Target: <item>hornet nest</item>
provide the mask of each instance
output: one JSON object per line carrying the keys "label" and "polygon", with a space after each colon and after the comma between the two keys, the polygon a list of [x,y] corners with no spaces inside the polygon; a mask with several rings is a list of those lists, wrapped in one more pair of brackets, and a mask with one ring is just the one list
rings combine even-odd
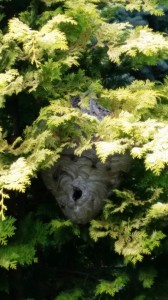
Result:
{"label": "hornet nest", "polygon": [[[118,187],[122,178],[121,174],[128,172],[130,165],[130,157],[128,153],[121,155],[116,154],[108,158],[104,164],[99,160],[94,149],[84,151],[80,157],[75,156],[72,149],[66,149],[61,155],[60,159],[50,168],[42,172],[43,180],[46,186],[52,193],[65,216],[74,222],[80,224],[86,224],[98,214],[103,209],[103,200],[108,197],[113,189]],[[112,112],[98,105],[92,98],[90,101],[90,109],[86,112],[93,115],[100,119],[109,114]],[[76,98],[72,102],[73,107],[78,107],[78,102],[81,100]]]}

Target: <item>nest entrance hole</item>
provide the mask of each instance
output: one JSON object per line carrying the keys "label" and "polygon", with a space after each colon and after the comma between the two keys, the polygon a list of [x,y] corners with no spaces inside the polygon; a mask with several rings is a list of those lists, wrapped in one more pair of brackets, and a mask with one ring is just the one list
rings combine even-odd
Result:
{"label": "nest entrance hole", "polygon": [[74,201],[76,201],[80,199],[82,195],[82,192],[80,188],[74,187],[73,190],[73,196],[72,196]]}

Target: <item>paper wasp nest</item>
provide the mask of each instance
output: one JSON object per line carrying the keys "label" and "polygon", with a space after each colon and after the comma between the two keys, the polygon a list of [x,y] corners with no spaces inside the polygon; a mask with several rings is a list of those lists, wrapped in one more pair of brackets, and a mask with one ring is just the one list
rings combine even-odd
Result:
{"label": "paper wasp nest", "polygon": [[[82,156],[78,157],[73,154],[73,150],[67,149],[61,156],[58,162],[54,164],[54,166],[42,172],[43,180],[46,186],[54,196],[59,206],[66,217],[79,224],[85,224],[93,218],[102,210],[103,204],[103,200],[108,197],[112,190],[118,186],[122,178],[122,174],[128,172],[130,164],[130,158],[129,154],[119,155],[114,155],[108,158],[107,162],[103,165],[97,157],[94,149],[83,152]],[[92,101],[91,114],[96,115],[100,120],[102,116],[101,112],[102,108]],[[106,112],[103,108],[103,118]],[[108,109],[106,114],[109,114]]]}
{"label": "paper wasp nest", "polygon": [[102,210],[103,204],[103,200],[108,197],[112,190],[118,186],[122,178],[122,174],[128,171],[130,163],[129,155],[114,155],[103,165],[97,158],[94,150],[90,150],[83,153],[82,157],[78,157],[70,153],[64,153],[56,164],[48,170],[44,171],[42,176],[46,186],[54,196],[58,204],[66,217],[79,224],[84,224],[88,222],[93,218]]}

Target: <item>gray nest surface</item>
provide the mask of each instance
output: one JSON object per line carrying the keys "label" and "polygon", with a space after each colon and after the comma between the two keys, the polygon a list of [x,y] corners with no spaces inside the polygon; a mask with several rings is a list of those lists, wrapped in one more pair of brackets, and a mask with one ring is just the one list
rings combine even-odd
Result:
{"label": "gray nest surface", "polygon": [[[122,178],[122,174],[128,172],[130,165],[130,156],[127,152],[123,155],[114,155],[108,158],[104,164],[99,160],[94,149],[83,152],[82,156],[78,157],[74,154],[72,149],[67,149],[62,154],[58,162],[56,163],[50,168],[42,172],[43,180],[46,186],[52,193],[65,216],[74,222],[80,224],[86,224],[98,214],[103,208],[104,199],[108,197],[113,189],[118,187]],[[90,103],[90,114],[97,116],[99,120],[106,114],[110,114],[110,111],[104,109],[100,106],[99,106],[91,100]]]}

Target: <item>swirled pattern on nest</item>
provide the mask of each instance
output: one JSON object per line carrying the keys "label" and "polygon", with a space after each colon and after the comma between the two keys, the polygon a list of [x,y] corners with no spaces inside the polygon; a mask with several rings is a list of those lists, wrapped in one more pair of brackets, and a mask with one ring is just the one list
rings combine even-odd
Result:
{"label": "swirled pattern on nest", "polygon": [[[105,164],[102,164],[98,158],[94,149],[83,152],[82,156],[80,157],[75,156],[73,150],[67,148],[64,152],[58,162],[52,167],[47,170],[42,172],[43,180],[47,188],[51,191],[64,214],[67,217],[77,224],[85,224],[93,218],[102,210],[103,204],[103,200],[108,197],[110,192],[119,185],[122,177],[122,174],[128,172],[130,164],[130,157],[128,153],[121,155],[114,155],[108,158]],[[72,98],[71,102],[72,106],[80,110],[85,113],[96,116],[99,120],[103,119],[106,115],[112,114],[112,111],[106,109],[100,105],[98,105],[96,101],[92,99],[89,100],[89,109],[84,109],[80,108],[80,104],[81,98],[79,96]]]}
{"label": "swirled pattern on nest", "polygon": [[42,176],[47,188],[51,191],[65,216],[74,222],[80,224],[85,224],[93,218],[102,210],[103,204],[103,200],[107,198],[112,189],[116,188],[119,184],[121,180],[122,174],[128,171],[130,164],[130,159],[129,154],[119,155],[114,155],[108,159],[106,163],[102,164],[95,154],[95,150],[89,150],[84,152],[81,157],[74,156],[72,150],[66,150],[63,154],[58,162],[51,168],[43,172]]}

